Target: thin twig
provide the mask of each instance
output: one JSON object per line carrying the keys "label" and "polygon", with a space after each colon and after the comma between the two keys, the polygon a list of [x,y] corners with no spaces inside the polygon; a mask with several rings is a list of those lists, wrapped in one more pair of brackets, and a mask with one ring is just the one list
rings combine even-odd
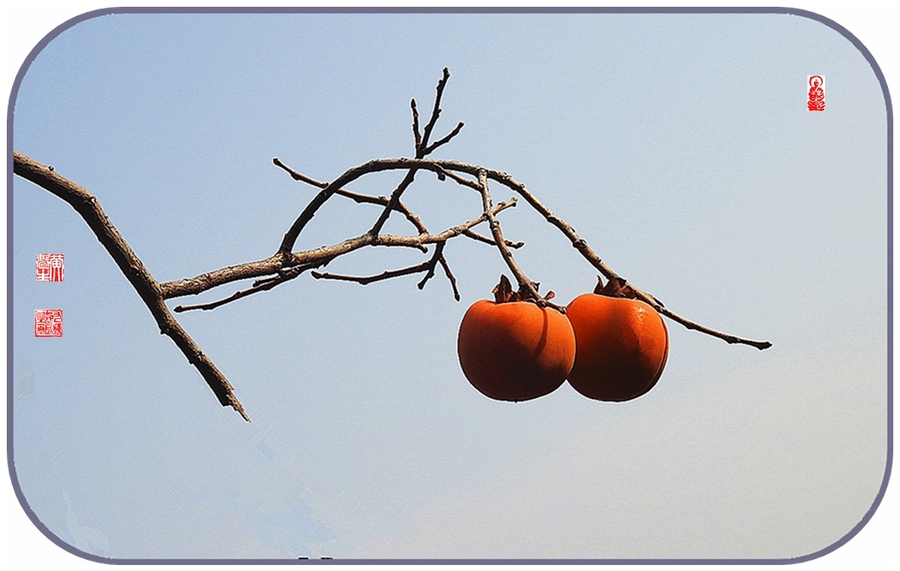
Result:
{"label": "thin twig", "polygon": [[327,264],[327,260],[324,262],[291,268],[285,270],[279,271],[278,275],[265,279],[258,280],[252,284],[251,288],[237,291],[230,296],[211,302],[201,304],[189,305],[179,305],[172,309],[177,313],[195,310],[212,310],[231,302],[235,301],[256,293],[270,290],[275,287],[293,279],[301,275],[304,271]]}
{"label": "thin twig", "polygon": [[[491,238],[486,237],[479,234],[473,231],[467,231],[462,234],[476,241],[477,241],[491,245],[495,245],[495,241]],[[513,242],[505,239],[506,246],[511,248],[518,249],[524,246],[526,244],[521,241],[517,242]]]}
{"label": "thin twig", "polygon": [[449,177],[459,184],[470,188],[480,193],[481,189],[477,181],[472,181],[461,176],[449,169],[445,169],[438,164],[438,168],[433,170],[440,176]]}
{"label": "thin twig", "polygon": [[[292,169],[286,165],[277,157],[273,158],[273,163],[284,170],[295,180],[301,181],[316,187],[323,188],[327,187],[329,185],[323,182],[317,181]],[[337,193],[347,196],[351,194],[338,189]]]}
{"label": "thin twig", "polygon": [[413,123],[412,130],[413,128],[414,137],[415,149],[419,149],[422,144],[422,136],[419,130],[419,116],[415,99],[413,98],[411,101],[411,109],[413,117]]}
{"label": "thin twig", "polygon": [[451,285],[454,297],[457,302],[461,300],[461,296],[457,287],[457,283],[456,279],[451,270],[445,258],[442,256],[439,261],[443,268],[446,276]]}
{"label": "thin twig", "polygon": [[439,147],[447,143],[455,137],[461,130],[464,126],[464,122],[459,122],[457,126],[447,135],[426,148],[423,154],[425,156],[429,155],[435,150]]}
{"label": "thin twig", "polygon": [[212,310],[229,303],[259,292],[268,290],[278,284],[278,282],[272,282],[262,287],[254,287],[243,290],[239,290],[230,296],[211,302],[201,304],[189,305],[179,305],[173,308],[173,312],[180,313],[195,310]]}
{"label": "thin twig", "polygon": [[430,260],[414,266],[393,270],[385,270],[380,274],[372,276],[357,276],[329,273],[323,273],[314,271],[310,274],[316,279],[325,279],[341,281],[349,281],[365,285],[375,282],[411,274],[427,271],[434,266]]}

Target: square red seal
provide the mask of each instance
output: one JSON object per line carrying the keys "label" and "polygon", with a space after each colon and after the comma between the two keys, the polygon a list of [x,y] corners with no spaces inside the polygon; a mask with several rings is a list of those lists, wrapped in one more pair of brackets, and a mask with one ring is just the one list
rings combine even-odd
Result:
{"label": "square red seal", "polygon": [[60,282],[64,281],[64,254],[60,253],[52,254],[36,254],[36,280],[39,282]]}
{"label": "square red seal", "polygon": [[63,311],[60,309],[43,309],[34,311],[34,331],[35,337],[62,337]]}

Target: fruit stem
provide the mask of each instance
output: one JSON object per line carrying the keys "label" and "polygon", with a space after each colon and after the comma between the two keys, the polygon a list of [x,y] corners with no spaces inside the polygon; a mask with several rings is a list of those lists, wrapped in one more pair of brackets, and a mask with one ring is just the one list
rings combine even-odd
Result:
{"label": "fruit stem", "polygon": [[[506,301],[532,301],[541,307],[551,307],[565,314],[565,307],[551,303],[538,293],[538,285],[527,277],[516,262],[512,253],[507,246],[501,230],[499,222],[494,215],[488,185],[487,173],[485,169],[478,169],[478,186],[482,197],[483,209],[483,216],[488,223],[496,245],[508,267],[515,277],[519,286],[519,291],[514,294],[510,293]],[[501,276],[501,280],[494,292],[498,303],[505,302],[500,300],[498,290],[505,296],[505,292],[501,287],[505,279],[511,292],[511,286],[505,276]],[[514,295],[517,299],[511,299]]]}

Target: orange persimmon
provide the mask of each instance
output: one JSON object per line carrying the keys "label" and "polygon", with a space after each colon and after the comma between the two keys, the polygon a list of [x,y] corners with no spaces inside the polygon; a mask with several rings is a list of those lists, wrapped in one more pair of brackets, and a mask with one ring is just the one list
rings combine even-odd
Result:
{"label": "orange persimmon", "polygon": [[667,360],[669,344],[667,329],[659,313],[641,300],[590,293],[576,297],[567,307],[566,314],[572,324],[575,335],[577,348],[574,366],[568,377],[569,384],[583,395],[600,401],[624,401],[633,399],[644,394],[654,386],[660,377]]}
{"label": "orange persimmon", "polygon": [[575,336],[569,320],[557,310],[525,301],[499,301],[479,300],[466,311],[460,326],[458,338],[458,357],[464,374],[471,384],[483,394],[493,399],[507,401],[521,401],[533,399],[553,392],[564,382],[572,367],[576,355]]}

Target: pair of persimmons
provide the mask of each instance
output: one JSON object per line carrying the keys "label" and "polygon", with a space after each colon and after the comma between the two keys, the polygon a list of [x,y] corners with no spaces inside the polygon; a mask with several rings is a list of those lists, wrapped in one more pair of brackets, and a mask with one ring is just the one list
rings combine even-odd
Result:
{"label": "pair of persimmons", "polygon": [[504,276],[494,291],[496,300],[479,300],[468,309],[461,323],[458,339],[458,355],[464,375],[474,387],[490,398],[506,401],[524,401],[544,396],[559,388],[566,379],[576,391],[589,398],[604,401],[626,401],[643,395],[655,385],[663,371],[668,355],[668,333],[661,316],[651,306],[640,300],[616,296],[615,288],[598,286],[594,293],[582,294],[569,303],[564,314],[555,309],[520,300],[518,294],[511,294],[508,280]]}

